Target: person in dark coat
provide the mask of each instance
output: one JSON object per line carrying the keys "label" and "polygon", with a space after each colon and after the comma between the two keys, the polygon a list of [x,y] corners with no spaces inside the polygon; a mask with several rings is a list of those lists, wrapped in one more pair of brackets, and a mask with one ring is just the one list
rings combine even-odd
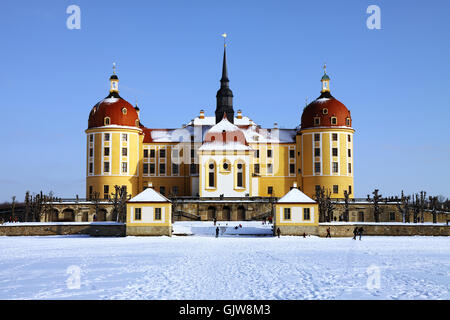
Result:
{"label": "person in dark coat", "polygon": [[356,226],[353,231],[354,236],[353,239],[354,240],[356,240],[356,238],[359,232],[359,230]]}
{"label": "person in dark coat", "polygon": [[216,238],[218,238],[219,234],[219,229],[220,228],[216,227]]}
{"label": "person in dark coat", "polygon": [[361,226],[358,231],[359,237],[359,239],[360,241],[364,230],[362,226]]}
{"label": "person in dark coat", "polygon": [[306,238],[306,233],[303,233],[303,238]]}
{"label": "person in dark coat", "polygon": [[272,224],[272,218],[270,215],[268,219],[269,224]]}
{"label": "person in dark coat", "polygon": [[326,230],[327,232],[326,238],[331,238],[331,230],[329,226]]}
{"label": "person in dark coat", "polygon": [[217,219],[215,217],[213,221],[214,221],[214,226],[216,226]]}
{"label": "person in dark coat", "polygon": [[281,232],[280,228],[277,228],[276,232],[278,237],[279,238],[280,238]]}

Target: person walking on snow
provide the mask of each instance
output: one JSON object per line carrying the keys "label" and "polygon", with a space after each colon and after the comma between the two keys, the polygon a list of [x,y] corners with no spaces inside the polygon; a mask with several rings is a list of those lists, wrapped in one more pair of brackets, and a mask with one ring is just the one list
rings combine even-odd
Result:
{"label": "person walking on snow", "polygon": [[359,235],[359,239],[360,241],[364,230],[363,227],[360,227],[358,231]]}
{"label": "person walking on snow", "polygon": [[216,238],[218,238],[219,234],[219,229],[220,228],[216,227]]}
{"label": "person walking on snow", "polygon": [[354,240],[356,240],[357,234],[358,236],[359,231],[357,227],[355,227],[353,231],[354,236],[353,239]]}
{"label": "person walking on snow", "polygon": [[213,221],[214,222],[214,226],[216,226],[217,219],[215,217]]}
{"label": "person walking on snow", "polygon": [[280,228],[277,228],[276,232],[278,237],[279,238],[280,238],[281,232]]}
{"label": "person walking on snow", "polygon": [[272,218],[270,215],[268,219],[269,224],[272,224]]}
{"label": "person walking on snow", "polygon": [[329,226],[326,230],[327,232],[326,238],[331,238],[331,231]]}

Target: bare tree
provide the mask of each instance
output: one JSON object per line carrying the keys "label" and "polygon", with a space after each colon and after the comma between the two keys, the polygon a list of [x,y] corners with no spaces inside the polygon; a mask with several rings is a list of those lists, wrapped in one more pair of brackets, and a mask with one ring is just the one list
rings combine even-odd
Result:
{"label": "bare tree", "polygon": [[331,196],[329,192],[327,190],[325,198],[325,204],[326,212],[327,222],[332,222],[333,218],[333,214],[335,207],[331,199]]}
{"label": "bare tree", "polygon": [[319,221],[321,222],[325,222],[326,220],[326,211],[327,213],[326,205],[325,192],[324,188],[317,188],[315,197],[317,202],[318,202],[319,217]]}
{"label": "bare tree", "polygon": [[99,192],[94,192],[92,196],[91,195],[91,200],[94,204],[95,212],[95,218],[98,219],[99,207],[99,196],[100,196]]}
{"label": "bare tree", "polygon": [[433,219],[433,224],[437,223],[437,211],[438,201],[438,197],[435,197],[429,196],[430,207]]}
{"label": "bare tree", "polygon": [[128,200],[127,189],[125,185],[121,187],[117,185],[115,187],[115,192],[113,195],[113,207],[114,205],[113,211],[117,222],[125,222],[126,218],[126,201]]}
{"label": "bare tree", "polygon": [[29,222],[31,209],[31,204],[30,193],[31,192],[27,191],[25,197],[25,217],[24,215],[25,222]]}
{"label": "bare tree", "polygon": [[420,222],[423,223],[424,223],[424,214],[426,203],[426,193],[425,191],[421,191],[420,194],[420,207],[421,217]]}
{"label": "bare tree", "polygon": [[401,199],[397,199],[397,207],[399,211],[402,215],[402,219],[403,223],[408,223],[410,222],[410,218],[409,207],[410,196],[405,196],[403,190],[401,194]]}
{"label": "bare tree", "polygon": [[349,220],[349,194],[346,189],[344,192],[344,210],[343,221],[348,222]]}
{"label": "bare tree", "polygon": [[380,194],[378,189],[375,189],[373,193],[373,198],[370,197],[370,195],[367,195],[367,201],[373,203],[374,214],[374,218],[375,222],[380,222],[380,216],[382,212],[382,210],[379,204],[382,200],[382,195]]}
{"label": "bare tree", "polygon": [[15,204],[16,196],[13,196],[12,199],[11,210],[12,220],[14,223],[15,219]]}
{"label": "bare tree", "polygon": [[416,223],[419,221],[420,205],[419,195],[417,194],[413,195],[412,196],[412,200],[413,218],[413,222]]}

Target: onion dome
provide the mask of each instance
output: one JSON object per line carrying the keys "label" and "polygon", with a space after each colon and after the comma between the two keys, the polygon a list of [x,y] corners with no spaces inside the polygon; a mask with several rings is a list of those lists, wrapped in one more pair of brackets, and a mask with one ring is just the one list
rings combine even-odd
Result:
{"label": "onion dome", "polygon": [[330,90],[330,77],[326,74],[326,70],[321,80],[322,84],[322,88],[321,95],[314,101],[304,108],[301,120],[301,129],[316,127],[347,127],[351,128],[352,123],[351,114],[345,105],[331,95]]}
{"label": "onion dome", "polygon": [[118,84],[119,80],[114,70],[114,74],[110,78],[111,85],[110,94],[104,99],[96,104],[92,109],[89,116],[88,124],[88,128],[92,128],[113,125],[118,126],[139,127],[139,121],[138,110],[125,100],[119,95]]}

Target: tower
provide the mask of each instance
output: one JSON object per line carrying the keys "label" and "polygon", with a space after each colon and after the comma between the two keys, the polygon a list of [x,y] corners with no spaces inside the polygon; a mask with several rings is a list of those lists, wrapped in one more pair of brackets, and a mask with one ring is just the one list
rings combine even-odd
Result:
{"label": "tower", "polygon": [[321,95],[304,109],[301,120],[301,128],[297,140],[297,146],[301,153],[301,174],[299,178],[299,183],[308,196],[313,197],[318,188],[323,188],[334,198],[344,198],[344,191],[348,192],[351,198],[354,193],[354,182],[353,175],[354,171],[353,142],[354,130],[352,126],[351,114],[347,107],[331,95],[330,86],[330,78],[326,72],[326,67],[324,67],[324,74],[321,79],[322,86]]}
{"label": "tower", "polygon": [[119,78],[115,73],[115,64],[113,74],[110,78],[110,92],[108,96],[93,107],[90,113],[86,133],[87,137],[86,182],[86,198],[92,198],[97,197],[101,199],[108,199],[115,191],[115,186],[126,186],[128,194],[135,195],[139,192],[139,177],[140,150],[142,143],[143,137],[138,114],[136,109],[119,95]]}
{"label": "tower", "polygon": [[217,93],[216,98],[217,101],[215,114],[216,118],[216,124],[222,120],[224,113],[225,113],[229,122],[234,123],[233,95],[233,94],[229,86],[229,82],[227,69],[226,50],[226,45],[225,43],[224,48],[223,62],[221,84],[220,88]]}

